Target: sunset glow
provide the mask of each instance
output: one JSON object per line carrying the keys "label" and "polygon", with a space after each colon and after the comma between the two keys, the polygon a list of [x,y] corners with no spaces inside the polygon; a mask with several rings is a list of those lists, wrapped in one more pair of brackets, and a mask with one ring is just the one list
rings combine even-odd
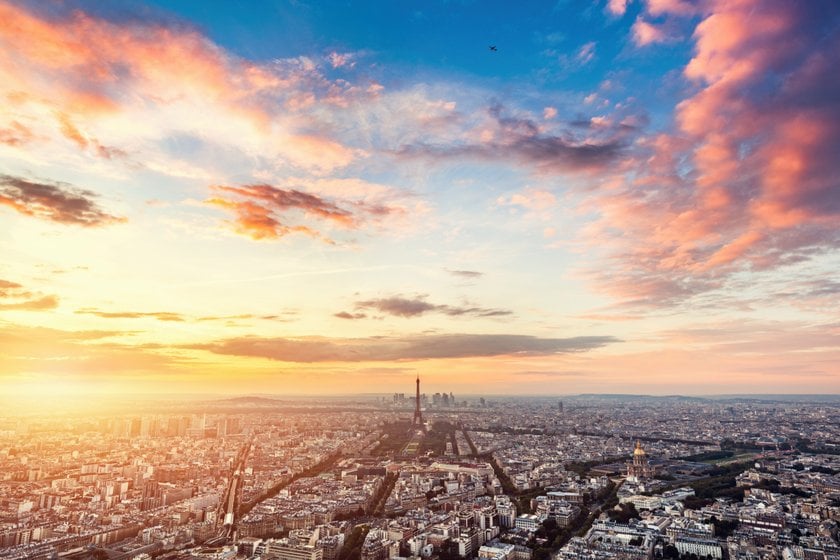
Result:
{"label": "sunset glow", "polygon": [[540,3],[398,2],[364,5],[245,2],[213,10],[198,2],[0,2],[0,394],[7,398],[88,394],[332,394],[410,392],[418,374],[429,392],[544,395],[590,393],[706,394],[840,393],[840,3],[753,0],[658,0]]}

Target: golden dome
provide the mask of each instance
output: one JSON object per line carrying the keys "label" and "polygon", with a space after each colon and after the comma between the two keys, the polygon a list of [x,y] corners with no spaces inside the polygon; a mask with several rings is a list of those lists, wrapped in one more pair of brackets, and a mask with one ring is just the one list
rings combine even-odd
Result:
{"label": "golden dome", "polygon": [[646,453],[642,447],[641,442],[637,440],[633,454],[635,456],[642,456],[646,455]]}

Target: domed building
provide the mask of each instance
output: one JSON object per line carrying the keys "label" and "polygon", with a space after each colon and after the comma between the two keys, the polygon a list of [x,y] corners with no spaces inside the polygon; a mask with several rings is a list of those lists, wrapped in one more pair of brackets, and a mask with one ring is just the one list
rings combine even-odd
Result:
{"label": "domed building", "polygon": [[641,442],[637,439],[633,453],[633,461],[627,463],[627,476],[629,480],[638,481],[654,477],[656,473],[654,467],[650,465],[647,454],[642,446]]}

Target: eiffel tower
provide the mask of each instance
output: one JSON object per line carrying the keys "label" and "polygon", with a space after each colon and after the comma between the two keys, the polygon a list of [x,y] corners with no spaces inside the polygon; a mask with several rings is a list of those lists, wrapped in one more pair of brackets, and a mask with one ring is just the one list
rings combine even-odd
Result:
{"label": "eiffel tower", "polygon": [[412,428],[426,429],[423,423],[422,413],[420,406],[420,385],[419,374],[416,380],[416,392],[415,409],[412,422]]}

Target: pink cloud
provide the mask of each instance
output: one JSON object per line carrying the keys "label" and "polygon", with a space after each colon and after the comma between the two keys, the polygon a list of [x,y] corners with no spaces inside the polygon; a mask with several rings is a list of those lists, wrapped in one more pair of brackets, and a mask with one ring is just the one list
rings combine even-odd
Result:
{"label": "pink cloud", "polygon": [[624,14],[627,8],[628,0],[608,0],[607,5],[608,11],[614,15],[620,16]]}
{"label": "pink cloud", "polygon": [[692,15],[699,12],[698,2],[694,2],[690,0],[646,0],[646,8],[649,13],[654,16],[669,14],[684,16]]}
{"label": "pink cloud", "polygon": [[501,197],[498,201],[499,205],[513,206],[517,206],[534,211],[544,211],[553,207],[556,205],[556,197],[549,191],[538,189],[530,188],[514,194],[509,197]]}
{"label": "pink cloud", "polygon": [[355,56],[351,53],[345,53],[331,52],[327,58],[333,68],[340,68],[346,66],[352,68],[355,64]]}
{"label": "pink cloud", "polygon": [[669,38],[661,26],[656,25],[646,21],[640,16],[639,16],[634,23],[631,29],[633,39],[636,45],[641,46],[645,46],[650,44],[667,42]]}
{"label": "pink cloud", "polygon": [[[711,290],[725,289],[732,274],[745,269],[760,271],[773,269],[832,250],[840,244],[836,226],[840,213],[840,185],[837,181],[837,161],[840,145],[840,38],[820,30],[835,20],[810,4],[740,0],[710,2],[709,11],[694,31],[695,53],[684,72],[697,89],[676,106],[675,131],[640,140],[625,164],[635,172],[624,176],[584,206],[600,214],[601,220],[587,231],[610,261],[609,272],[593,271],[591,278],[601,289],[622,301],[651,306],[676,304]],[[654,7],[665,12],[663,2]]]}
{"label": "pink cloud", "polygon": [[579,64],[584,65],[588,64],[590,62],[595,58],[596,42],[590,41],[581,46],[578,50],[575,55],[575,59]]}
{"label": "pink cloud", "polygon": [[[14,107],[15,113],[0,112],[0,142],[14,147],[35,141],[68,141],[80,152],[108,159],[127,156],[127,145],[149,147],[171,132],[201,135],[204,140],[228,145],[237,139],[237,146],[270,160],[278,160],[321,174],[347,165],[362,154],[331,137],[317,118],[306,111],[317,102],[338,106],[377,95],[379,91],[325,78],[316,62],[304,57],[258,64],[231,55],[194,30],[179,24],[104,20],[80,11],[64,11],[48,19],[35,11],[0,1],[0,97]],[[352,55],[335,55],[332,63],[350,66]],[[225,127],[206,117],[211,114],[225,114]],[[149,153],[135,161],[149,161]]]}
{"label": "pink cloud", "polygon": [[21,146],[26,144],[33,140],[34,136],[33,132],[27,127],[16,121],[12,120],[6,128],[0,128],[0,144],[4,144],[10,146]]}

